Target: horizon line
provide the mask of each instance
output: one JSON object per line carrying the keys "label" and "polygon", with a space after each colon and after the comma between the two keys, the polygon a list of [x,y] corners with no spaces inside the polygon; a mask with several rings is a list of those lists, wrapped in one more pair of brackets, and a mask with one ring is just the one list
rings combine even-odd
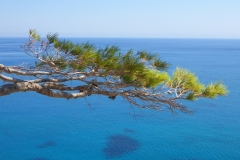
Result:
{"label": "horizon line", "polygon": [[[220,39],[225,40],[240,40],[240,38],[225,38],[227,37],[222,38],[222,37],[220,38],[206,37],[207,38],[203,37],[84,37],[68,36],[63,36],[58,38],[81,38],[86,39],[84,38],[99,39],[207,39],[211,40],[209,39],[218,40],[216,39],[222,40]],[[0,38],[28,38],[28,36],[0,36]],[[45,36],[42,38],[46,38]]]}

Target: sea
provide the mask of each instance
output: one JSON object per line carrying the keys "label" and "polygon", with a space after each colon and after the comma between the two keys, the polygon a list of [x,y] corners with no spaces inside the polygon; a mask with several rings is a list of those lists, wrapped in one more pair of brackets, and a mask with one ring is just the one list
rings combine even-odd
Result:
{"label": "sea", "polygon": [[[112,100],[104,96],[94,95],[78,99],[70,100],[47,97],[33,92],[16,93],[0,97],[0,160],[103,160],[107,159],[126,160],[234,160],[240,159],[240,39],[173,39],[97,38],[67,38],[76,43],[88,42],[98,47],[104,47],[108,45],[119,46],[124,53],[132,48],[134,52],[143,50],[158,54],[162,60],[169,62],[171,65],[167,71],[170,75],[178,67],[187,69],[197,75],[200,81],[206,84],[217,81],[222,81],[228,88],[229,92],[227,96],[214,99],[200,99],[194,102],[186,101],[182,103],[194,111],[194,114],[186,114],[178,112],[174,115],[169,109],[157,110],[142,109],[132,106],[125,100],[120,97]],[[20,46],[26,42],[28,38],[0,38],[0,64],[14,66],[23,64],[33,64],[35,60],[24,53]],[[7,83],[0,81],[0,85]]]}

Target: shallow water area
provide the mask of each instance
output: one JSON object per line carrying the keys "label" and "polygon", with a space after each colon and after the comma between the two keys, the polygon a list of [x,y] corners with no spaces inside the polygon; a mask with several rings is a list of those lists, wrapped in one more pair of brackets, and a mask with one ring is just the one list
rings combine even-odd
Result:
{"label": "shallow water area", "polygon": [[[171,73],[177,66],[189,69],[197,75],[202,82],[209,83],[218,80],[222,80],[227,86],[231,93],[226,97],[220,97],[214,100],[206,99],[200,99],[195,102],[185,102],[183,103],[197,111],[192,115],[187,115],[180,113],[174,116],[169,110],[157,111],[136,108],[132,108],[124,99],[117,97],[114,101],[102,96],[93,96],[76,100],[54,99],[31,92],[23,93],[17,93],[0,98],[0,160],[7,160],[12,159],[35,160],[82,159],[86,160],[99,159],[120,159],[118,160],[134,159],[240,159],[240,106],[240,87],[239,83],[240,77],[240,40],[188,39],[96,39],[91,38],[89,39],[71,38],[75,42],[89,42],[94,44],[99,47],[104,47],[107,45],[118,45],[124,52],[131,48],[135,51],[140,50],[146,50],[155,53],[159,53],[161,58],[172,64],[168,71]],[[7,65],[18,65],[24,62],[33,63],[34,60],[21,51],[20,45],[24,43],[24,38],[0,38],[0,63]],[[88,101],[92,106],[88,106]]]}

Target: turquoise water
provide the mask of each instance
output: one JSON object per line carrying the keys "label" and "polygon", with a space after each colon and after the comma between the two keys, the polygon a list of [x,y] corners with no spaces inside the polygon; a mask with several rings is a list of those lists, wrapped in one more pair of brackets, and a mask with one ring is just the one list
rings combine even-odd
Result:
{"label": "turquoise water", "polygon": [[[100,47],[108,45],[117,45],[121,47],[123,51],[131,48],[135,50],[146,50],[159,53],[161,58],[172,64],[168,71],[171,72],[178,66],[189,69],[197,75],[202,82],[207,83],[217,80],[222,80],[228,87],[231,93],[226,97],[220,97],[214,100],[202,99],[196,102],[186,102],[185,104],[197,111],[192,115],[181,114],[173,116],[169,110],[155,111],[135,108],[131,108],[129,104],[124,100],[118,97],[115,101],[110,100],[106,97],[96,96],[87,97],[87,101],[92,105],[89,107],[85,99],[70,100],[49,98],[38,94],[29,92],[25,93],[16,93],[8,96],[0,97],[0,160],[63,160],[67,159],[88,160],[97,159],[101,160],[108,159],[117,159],[121,160],[132,159],[154,160],[165,159],[179,160],[192,159],[240,159],[240,62],[240,40],[225,40],[183,39],[81,39],[73,38],[72,40],[76,42],[84,42],[88,41]],[[25,38],[0,38],[0,63],[7,65],[16,65],[26,61],[32,63],[33,59],[25,55],[20,49],[19,45],[24,44]]]}

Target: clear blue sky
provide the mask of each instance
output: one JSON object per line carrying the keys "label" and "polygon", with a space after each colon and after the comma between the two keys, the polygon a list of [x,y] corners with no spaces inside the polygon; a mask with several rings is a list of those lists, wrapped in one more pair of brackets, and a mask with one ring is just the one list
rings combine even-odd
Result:
{"label": "clear blue sky", "polygon": [[26,37],[30,28],[35,29],[42,35],[51,32],[58,32],[61,37],[132,37],[165,38],[235,38],[240,39],[240,0],[47,0],[0,0],[0,37]]}

